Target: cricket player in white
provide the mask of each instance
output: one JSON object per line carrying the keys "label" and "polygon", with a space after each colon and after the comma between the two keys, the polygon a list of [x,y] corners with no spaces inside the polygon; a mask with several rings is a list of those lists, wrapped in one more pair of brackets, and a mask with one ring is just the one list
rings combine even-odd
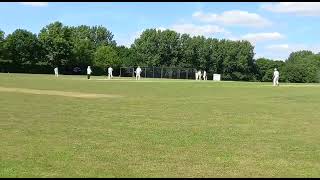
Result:
{"label": "cricket player in white", "polygon": [[198,72],[198,80],[202,80],[201,79],[202,74],[200,70]]}
{"label": "cricket player in white", "polygon": [[206,70],[205,72],[204,70],[203,75],[203,80],[207,80]]}
{"label": "cricket player in white", "polygon": [[108,79],[114,78],[113,77],[112,73],[113,69],[114,68],[110,67],[108,69]]}
{"label": "cricket player in white", "polygon": [[54,70],[55,76],[58,77],[58,67],[55,67]]}
{"label": "cricket player in white", "polygon": [[90,66],[88,66],[87,69],[87,77],[89,80],[92,72],[92,71]]}
{"label": "cricket player in white", "polygon": [[195,79],[198,80],[198,72],[196,70],[195,75]]}
{"label": "cricket player in white", "polygon": [[279,86],[279,73],[275,67],[273,75],[273,86]]}
{"label": "cricket player in white", "polygon": [[138,66],[135,72],[136,72],[136,80],[140,80],[140,75],[142,71],[140,67],[141,66]]}

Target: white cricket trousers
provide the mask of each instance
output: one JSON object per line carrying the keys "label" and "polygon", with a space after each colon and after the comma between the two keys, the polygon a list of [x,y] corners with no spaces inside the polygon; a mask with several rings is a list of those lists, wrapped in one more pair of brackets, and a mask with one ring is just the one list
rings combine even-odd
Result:
{"label": "white cricket trousers", "polygon": [[273,80],[273,86],[279,85],[279,81],[278,83],[279,77],[275,77]]}
{"label": "white cricket trousers", "polygon": [[136,80],[140,80],[140,73],[137,73],[136,76]]}
{"label": "white cricket trousers", "polygon": [[111,79],[113,77],[111,72],[110,74],[109,72],[108,77],[108,79]]}

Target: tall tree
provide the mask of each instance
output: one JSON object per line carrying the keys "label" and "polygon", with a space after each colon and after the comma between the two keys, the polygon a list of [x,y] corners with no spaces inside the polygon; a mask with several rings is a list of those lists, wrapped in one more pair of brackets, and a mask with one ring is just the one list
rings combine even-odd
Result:
{"label": "tall tree", "polygon": [[94,65],[97,66],[105,68],[105,67],[110,66],[117,67],[121,65],[121,63],[120,59],[116,50],[113,46],[109,45],[110,46],[99,46],[96,51],[94,55]]}
{"label": "tall tree", "polygon": [[128,48],[124,46],[117,46],[116,49],[119,57],[122,64],[120,65],[125,66],[134,66],[138,63],[135,63],[139,60],[135,57],[135,54],[133,50],[131,49],[133,48]]}
{"label": "tall tree", "polygon": [[4,34],[5,36],[4,30],[3,32],[0,28],[0,42],[3,42],[4,40]]}
{"label": "tall tree", "polygon": [[19,64],[26,63],[30,63],[34,64],[39,61],[41,57],[42,47],[39,41],[38,40],[36,35],[26,30],[20,29],[16,29],[13,33],[8,35],[4,44],[5,55],[6,59],[12,60],[15,63]]}
{"label": "tall tree", "polygon": [[254,65],[254,58],[253,60],[254,54],[254,48],[249,41],[236,41],[235,43],[238,47],[238,52],[236,57],[237,63],[237,71],[242,74],[241,78],[238,79],[245,80],[250,80],[255,79],[254,76],[254,70],[255,72]]}
{"label": "tall tree", "polygon": [[238,41],[222,40],[219,44],[220,47],[219,52],[220,53],[219,66],[220,72],[222,69],[222,72],[224,79],[233,80],[246,80],[253,79],[254,73],[254,63],[253,59],[254,53],[253,51],[254,47],[247,41]]}
{"label": "tall tree", "polygon": [[1,30],[0,31],[0,58],[3,58],[4,48],[3,50],[4,37],[5,33]]}
{"label": "tall tree", "polygon": [[72,56],[70,61],[68,61],[68,65],[81,66],[85,66],[91,64],[92,64],[94,54],[94,50],[92,42],[88,39],[75,39],[72,43]]}
{"label": "tall tree", "polygon": [[310,55],[300,56],[296,56],[294,60],[287,61],[285,66],[284,73],[286,78],[288,82],[293,82],[306,83],[319,82],[320,74],[320,55],[318,55],[307,53]]}
{"label": "tall tree", "polygon": [[192,63],[193,55],[193,49],[191,45],[192,41],[192,38],[187,34],[182,34],[180,38],[180,46],[179,61],[179,65],[180,67],[191,68],[193,67]]}
{"label": "tall tree", "polygon": [[180,34],[179,34],[174,31],[170,30],[166,30],[164,31],[158,30],[157,33],[159,37],[158,52],[158,56],[160,56],[160,63],[161,65],[173,67],[178,65],[178,61],[180,48]]}
{"label": "tall tree", "polygon": [[204,36],[198,36],[193,38],[194,44],[196,46],[192,47],[194,48],[194,53],[196,58],[194,60],[193,58],[194,67],[198,67],[197,68],[202,70],[202,71],[207,69],[208,62],[210,58],[210,47],[207,40],[206,40]]}
{"label": "tall tree", "polygon": [[89,26],[81,25],[82,26],[72,27],[70,28],[71,32],[72,52],[71,60],[69,62],[68,60],[68,65],[79,66],[86,66],[90,64],[92,64],[93,58],[94,53],[96,48],[95,47],[93,39],[91,39],[91,29]]}
{"label": "tall tree", "polygon": [[95,46],[97,47],[102,45],[107,46],[107,45],[111,45],[115,46],[117,41],[113,40],[114,35],[106,28],[102,26],[93,26],[91,29],[91,35],[90,39],[92,39],[94,43]]}
{"label": "tall tree", "polygon": [[219,67],[218,56],[219,58],[218,49],[219,41],[216,39],[210,38],[206,41],[207,43],[210,51],[209,54],[209,58],[206,65],[206,69],[211,72],[214,73],[218,73],[218,65]]}
{"label": "tall tree", "polygon": [[159,34],[156,29],[146,29],[140,36],[140,37],[135,40],[132,46],[133,51],[135,52],[137,57],[139,60],[139,64],[135,64],[137,65],[144,66],[160,66],[161,64],[161,57],[159,53],[158,54],[159,46]]}
{"label": "tall tree", "polygon": [[281,81],[285,81],[286,79],[284,65],[285,67],[285,62],[281,61],[277,61],[270,59],[264,58],[260,58],[255,61],[257,67],[257,71],[256,76],[257,80],[264,81],[272,81],[273,74],[274,70],[274,68],[277,68],[279,70],[280,74],[280,79]]}
{"label": "tall tree", "polygon": [[300,51],[292,52],[289,56],[287,60],[289,62],[293,62],[302,58],[306,57],[310,55],[313,55],[313,52],[308,50],[302,50]]}
{"label": "tall tree", "polygon": [[70,59],[71,59],[72,55],[71,30],[60,22],[55,22],[48,25],[41,30],[39,35],[39,39],[42,43],[45,49],[46,55],[45,60],[50,64],[53,66],[58,66],[67,64]]}

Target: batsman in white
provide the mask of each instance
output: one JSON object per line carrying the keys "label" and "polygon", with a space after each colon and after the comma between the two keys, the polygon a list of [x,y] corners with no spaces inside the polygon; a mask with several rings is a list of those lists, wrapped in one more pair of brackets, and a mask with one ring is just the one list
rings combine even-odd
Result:
{"label": "batsman in white", "polygon": [[108,79],[114,78],[113,77],[112,73],[113,69],[114,68],[110,67],[108,69]]}
{"label": "batsman in white", "polygon": [[207,75],[205,70],[203,73],[203,80],[207,80]]}
{"label": "batsman in white", "polygon": [[90,81],[90,78],[92,71],[90,66],[88,66],[87,69],[87,77]]}
{"label": "batsman in white", "polygon": [[138,66],[135,72],[136,74],[136,80],[140,80],[140,75],[142,71],[143,70],[139,67],[141,66]]}
{"label": "batsman in white", "polygon": [[55,76],[58,77],[58,67],[55,67],[54,70]]}
{"label": "batsman in white", "polygon": [[279,86],[279,70],[278,72],[277,68],[274,69],[273,78],[273,86]]}

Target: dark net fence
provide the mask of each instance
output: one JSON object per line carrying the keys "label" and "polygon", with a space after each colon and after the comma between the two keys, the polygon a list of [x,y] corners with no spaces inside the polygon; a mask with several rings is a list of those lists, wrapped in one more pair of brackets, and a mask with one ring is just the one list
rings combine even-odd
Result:
{"label": "dark net fence", "polygon": [[[176,79],[195,79],[195,74],[198,70],[191,68],[187,68],[159,67],[139,67],[142,69],[141,76],[143,78],[157,78]],[[122,67],[118,69],[120,70],[119,75],[121,77],[135,77],[135,71],[137,67]],[[207,74],[208,79],[212,79],[212,77],[214,73],[209,71]],[[114,73],[112,75],[116,76]],[[201,72],[203,73],[203,69]]]}

